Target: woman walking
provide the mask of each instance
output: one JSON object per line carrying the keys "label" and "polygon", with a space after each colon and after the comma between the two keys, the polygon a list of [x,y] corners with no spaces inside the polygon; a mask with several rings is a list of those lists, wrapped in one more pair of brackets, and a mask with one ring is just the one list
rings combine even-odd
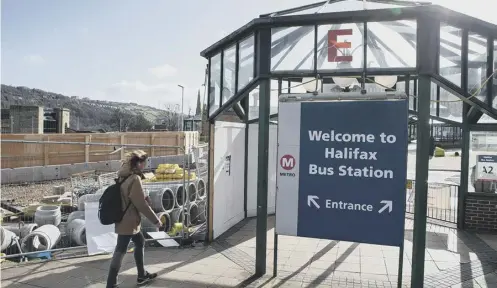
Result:
{"label": "woman walking", "polygon": [[115,231],[118,235],[116,247],[112,258],[106,285],[107,288],[114,288],[118,287],[117,278],[124,257],[126,253],[130,240],[135,243],[134,256],[138,273],[137,284],[142,285],[147,283],[158,276],[156,273],[149,273],[145,270],[144,263],[144,251],[145,239],[141,231],[141,213],[159,228],[163,225],[150,207],[145,195],[142,186],[143,172],[147,155],[144,151],[136,150],[129,154],[118,173],[118,181],[122,182],[121,187],[121,195],[122,207],[128,207],[120,223],[115,224]]}

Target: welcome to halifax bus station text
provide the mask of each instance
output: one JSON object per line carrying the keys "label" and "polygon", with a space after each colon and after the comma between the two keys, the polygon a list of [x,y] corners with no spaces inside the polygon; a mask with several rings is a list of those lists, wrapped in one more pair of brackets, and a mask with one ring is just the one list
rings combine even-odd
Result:
{"label": "welcome to halifax bus station text", "polygon": [[[378,151],[368,151],[357,148],[352,148],[348,147],[342,148],[326,147],[323,152],[325,159],[358,160],[362,160],[366,162],[370,162],[370,164],[363,167],[355,167],[348,165],[340,165],[337,170],[332,166],[322,166],[315,164],[309,164],[309,175],[335,176],[364,178],[375,178],[394,179],[394,173],[392,170],[375,168],[374,161],[378,160]],[[360,134],[338,133],[333,130],[326,132],[313,130],[309,130],[308,133],[310,142],[331,142],[354,143],[370,143],[372,148],[379,145],[390,145],[396,142],[396,136],[391,134],[381,133],[377,136],[373,134]]]}

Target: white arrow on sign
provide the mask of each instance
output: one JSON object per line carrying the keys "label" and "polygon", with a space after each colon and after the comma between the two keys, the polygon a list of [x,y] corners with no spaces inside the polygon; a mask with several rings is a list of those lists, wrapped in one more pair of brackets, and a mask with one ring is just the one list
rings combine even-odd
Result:
{"label": "white arrow on sign", "polygon": [[385,204],[378,212],[378,213],[382,213],[384,211],[388,208],[388,213],[392,212],[393,204],[394,203],[390,200],[383,200],[379,203],[384,204]]}
{"label": "white arrow on sign", "polygon": [[320,205],[314,200],[319,199],[318,196],[310,195],[308,195],[307,203],[310,208],[311,206],[311,202],[318,210],[320,207]]}

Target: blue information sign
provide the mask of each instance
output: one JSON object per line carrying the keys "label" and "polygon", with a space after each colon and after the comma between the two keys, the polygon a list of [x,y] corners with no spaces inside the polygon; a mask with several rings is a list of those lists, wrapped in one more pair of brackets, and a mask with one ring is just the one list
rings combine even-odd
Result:
{"label": "blue information sign", "polygon": [[[280,103],[280,119],[300,116],[299,127],[288,127],[284,122],[280,122],[278,158],[277,232],[291,235],[394,246],[399,246],[403,243],[404,233],[407,162],[407,148],[408,104],[406,100],[380,101],[305,102],[288,104]],[[296,213],[296,225],[291,224],[291,216],[281,219],[286,214],[290,215],[291,209]],[[288,199],[295,199],[297,212],[292,206]],[[294,198],[292,184],[298,187]],[[289,105],[287,111],[284,105]]]}

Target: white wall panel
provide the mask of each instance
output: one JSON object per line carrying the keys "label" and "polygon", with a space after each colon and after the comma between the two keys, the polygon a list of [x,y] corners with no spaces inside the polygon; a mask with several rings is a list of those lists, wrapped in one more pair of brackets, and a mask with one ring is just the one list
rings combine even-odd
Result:
{"label": "white wall panel", "polygon": [[[249,132],[248,147],[249,151],[248,158],[247,191],[247,217],[252,217],[257,215],[257,180],[258,138],[258,123],[249,124]],[[268,170],[268,214],[274,214],[275,212],[276,179],[277,151],[277,125],[270,125],[269,133]]]}
{"label": "white wall panel", "polygon": [[[244,159],[245,137],[245,124],[217,121],[215,125],[214,142],[214,185],[213,208],[213,235],[215,239],[239,222],[244,219]],[[226,171],[226,156],[231,156],[231,165],[229,175]]]}

